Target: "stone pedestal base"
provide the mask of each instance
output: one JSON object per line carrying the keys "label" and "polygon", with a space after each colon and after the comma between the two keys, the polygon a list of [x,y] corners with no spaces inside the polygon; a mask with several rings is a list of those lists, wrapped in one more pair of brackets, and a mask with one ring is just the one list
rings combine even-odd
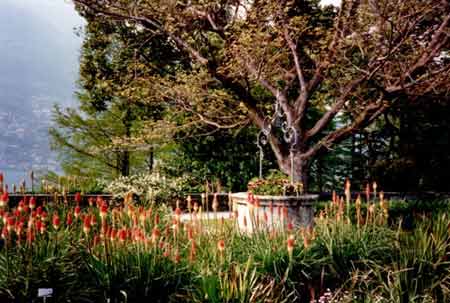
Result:
{"label": "stone pedestal base", "polygon": [[260,229],[264,229],[268,230],[275,229],[286,229],[289,223],[294,227],[311,227],[314,223],[314,213],[313,204],[318,200],[318,195],[311,194],[307,195],[291,196],[272,196],[254,195],[259,201],[259,206],[248,203],[248,195],[245,191],[240,193],[235,193],[231,195],[234,209],[238,211],[238,221],[239,227],[242,231],[251,232]]}

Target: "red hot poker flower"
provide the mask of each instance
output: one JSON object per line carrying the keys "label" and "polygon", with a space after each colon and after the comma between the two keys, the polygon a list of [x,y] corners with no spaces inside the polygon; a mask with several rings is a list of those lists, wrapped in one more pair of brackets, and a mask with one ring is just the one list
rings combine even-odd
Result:
{"label": "red hot poker flower", "polygon": [[79,205],[77,205],[74,210],[75,219],[76,218],[78,218],[81,212],[81,209]]}
{"label": "red hot poker flower", "polygon": [[295,244],[295,237],[292,235],[290,235],[287,240],[287,249],[290,256],[292,256],[293,251]]}
{"label": "red hot poker flower", "polygon": [[219,251],[219,252],[223,253],[225,249],[225,241],[223,240],[219,240],[217,244],[217,248]]}
{"label": "red hot poker flower", "polygon": [[73,217],[71,212],[69,212],[67,213],[66,224],[69,226],[71,226],[73,222]]}
{"label": "red hot poker flower", "polygon": [[118,234],[119,241],[122,243],[124,243],[126,241],[127,237],[127,231],[125,229],[121,229]]}
{"label": "red hot poker flower", "polygon": [[58,229],[60,225],[60,219],[58,215],[59,214],[55,214],[53,217],[52,224],[53,224],[53,228],[56,230],[58,230]]}
{"label": "red hot poker flower", "polygon": [[78,204],[80,204],[82,202],[82,198],[80,192],[77,192],[74,197],[75,202]]}
{"label": "red hot poker flower", "polygon": [[31,197],[30,201],[29,202],[29,207],[31,210],[35,210],[34,209],[36,206],[36,199],[35,197]]}
{"label": "red hot poker flower", "polygon": [[87,216],[84,219],[83,226],[83,230],[85,234],[89,234],[91,227],[91,219],[89,215],[85,215]]}

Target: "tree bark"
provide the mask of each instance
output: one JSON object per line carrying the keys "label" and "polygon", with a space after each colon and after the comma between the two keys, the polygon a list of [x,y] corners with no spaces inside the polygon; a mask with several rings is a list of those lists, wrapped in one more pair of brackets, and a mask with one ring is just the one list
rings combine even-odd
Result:
{"label": "tree bark", "polygon": [[130,155],[129,151],[123,151],[118,154],[118,166],[120,171],[119,172],[121,176],[129,176],[130,174]]}
{"label": "tree bark", "polygon": [[309,159],[305,158],[301,150],[294,150],[293,152],[292,159],[290,153],[288,153],[281,158],[278,162],[279,166],[284,173],[290,176],[292,173],[292,178],[294,182],[301,182],[303,186],[303,190],[306,194],[308,192],[309,180],[309,166],[310,162]]}

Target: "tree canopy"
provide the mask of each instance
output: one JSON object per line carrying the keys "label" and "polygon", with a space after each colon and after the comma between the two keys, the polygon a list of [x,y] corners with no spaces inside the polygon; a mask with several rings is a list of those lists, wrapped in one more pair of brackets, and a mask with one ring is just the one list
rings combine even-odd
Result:
{"label": "tree canopy", "polygon": [[[252,123],[264,132],[281,169],[307,185],[308,166],[313,158],[327,152],[334,145],[348,138],[357,131],[368,126],[400,99],[413,99],[430,94],[444,96],[448,94],[450,65],[448,58],[450,3],[439,0],[395,1],[343,0],[339,9],[329,6],[323,7],[315,0],[271,1],[151,1],[139,2],[128,0],[74,0],[80,12],[119,24],[123,24],[149,36],[164,36],[172,48],[190,59],[188,68],[175,69],[167,75],[147,78],[146,86],[170,104],[173,111],[183,113],[185,123],[203,123],[219,128],[230,128]],[[268,125],[278,114],[282,116],[289,143],[284,142],[283,134]],[[332,130],[329,126],[341,116],[346,116],[345,123],[340,123]]]}

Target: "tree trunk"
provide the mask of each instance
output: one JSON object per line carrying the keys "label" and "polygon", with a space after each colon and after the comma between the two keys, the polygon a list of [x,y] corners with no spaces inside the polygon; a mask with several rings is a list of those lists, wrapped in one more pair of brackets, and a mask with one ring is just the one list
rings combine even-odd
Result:
{"label": "tree trunk", "polygon": [[303,155],[301,151],[297,150],[293,152],[293,158],[292,160],[290,154],[285,155],[282,160],[278,162],[280,168],[284,173],[288,175],[292,178],[294,182],[301,182],[303,185],[303,190],[306,194],[308,192],[309,178],[309,166],[310,162],[309,159],[305,159],[302,155]]}
{"label": "tree trunk", "polygon": [[154,164],[154,148],[152,147],[150,147],[150,149],[148,157],[147,162],[149,172],[150,174],[153,170]]}
{"label": "tree trunk", "polygon": [[129,176],[130,172],[130,153],[127,151],[125,151],[118,154],[118,166],[120,171],[119,172],[121,176]]}

